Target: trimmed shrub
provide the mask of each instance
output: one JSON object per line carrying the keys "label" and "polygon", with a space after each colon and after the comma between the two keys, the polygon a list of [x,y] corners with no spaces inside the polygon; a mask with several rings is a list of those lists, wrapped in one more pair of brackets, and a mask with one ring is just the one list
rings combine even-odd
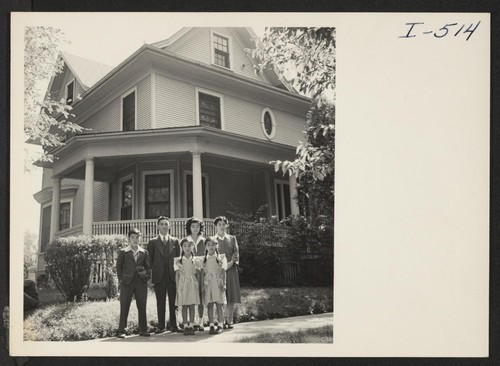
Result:
{"label": "trimmed shrub", "polygon": [[127,241],[125,237],[116,235],[117,236],[84,236],[57,238],[48,246],[45,255],[45,260],[48,265],[49,273],[55,284],[58,289],[67,301],[80,301],[84,292],[89,288],[91,276],[96,269],[96,263],[101,262],[105,281],[102,286],[108,297],[115,297],[117,292],[116,278],[115,257],[116,250],[126,245]]}

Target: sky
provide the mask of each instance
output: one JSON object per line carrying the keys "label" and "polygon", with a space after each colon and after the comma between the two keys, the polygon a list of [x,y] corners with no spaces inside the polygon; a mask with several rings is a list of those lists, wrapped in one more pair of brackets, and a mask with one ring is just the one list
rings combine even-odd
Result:
{"label": "sky", "polygon": [[[26,26],[51,26],[62,30],[68,42],[61,50],[112,66],[116,66],[137,50],[145,43],[154,43],[168,38],[184,26],[220,26],[216,15],[212,19],[201,18],[201,14],[185,16],[178,14],[156,13],[39,13],[34,17],[24,20]],[[29,230],[38,234],[40,215],[40,206],[33,197],[33,194],[41,190],[42,184],[42,168],[36,168],[30,173],[25,174],[25,184],[28,195],[24,213],[28,223],[32,223]],[[264,31],[264,26],[258,23],[258,15],[249,14],[248,24],[235,23],[231,26],[250,26],[259,37]],[[30,152],[38,152],[40,147],[25,144],[25,149]],[[228,23],[228,17],[225,17],[224,22]],[[210,21],[214,24],[206,23]]]}

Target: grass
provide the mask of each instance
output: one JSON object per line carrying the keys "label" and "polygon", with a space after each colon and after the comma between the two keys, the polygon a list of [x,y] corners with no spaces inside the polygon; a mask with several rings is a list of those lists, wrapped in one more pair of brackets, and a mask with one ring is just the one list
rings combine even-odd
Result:
{"label": "grass", "polygon": [[[39,292],[41,306],[26,317],[24,323],[24,339],[35,341],[74,341],[115,336],[118,324],[120,308],[118,299],[72,303],[66,303],[56,290],[45,289]],[[331,288],[306,288],[241,288],[241,303],[235,307],[235,322],[238,323],[328,312],[333,311],[333,294]],[[154,292],[150,291],[148,295],[147,308],[147,319],[151,328],[155,328],[157,324],[156,301]],[[130,308],[127,333],[132,334],[138,331],[137,310],[134,300]],[[92,296],[89,290],[89,297],[94,300],[97,296]],[[207,312],[205,311],[205,321],[207,321]]]}
{"label": "grass", "polygon": [[239,342],[246,343],[333,343],[333,325],[328,325],[318,328],[314,328],[292,332],[270,333],[263,333],[256,336],[248,337],[243,337],[237,341]]}

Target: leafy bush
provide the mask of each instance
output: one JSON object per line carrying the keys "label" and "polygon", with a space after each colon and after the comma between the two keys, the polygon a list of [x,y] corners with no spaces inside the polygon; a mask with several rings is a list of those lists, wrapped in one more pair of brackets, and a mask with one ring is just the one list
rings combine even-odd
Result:
{"label": "leafy bush", "polygon": [[116,250],[126,245],[127,242],[125,237],[116,235],[117,236],[84,236],[57,238],[50,244],[45,253],[45,260],[48,265],[49,273],[55,284],[58,289],[67,301],[80,301],[84,292],[89,288],[91,276],[96,269],[96,262],[102,263],[105,281],[102,286],[109,297],[115,297],[117,293],[115,258]]}

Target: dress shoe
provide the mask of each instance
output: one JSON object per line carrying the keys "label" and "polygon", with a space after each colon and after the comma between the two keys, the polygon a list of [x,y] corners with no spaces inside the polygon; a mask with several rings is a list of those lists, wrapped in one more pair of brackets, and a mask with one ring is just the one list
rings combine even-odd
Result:
{"label": "dress shoe", "polygon": [[204,331],[204,327],[201,323],[198,327],[198,331]]}
{"label": "dress shoe", "polygon": [[182,333],[183,331],[183,330],[177,327],[173,328],[170,330],[172,333]]}
{"label": "dress shoe", "polygon": [[150,333],[148,332],[140,332],[140,336],[149,337],[150,337]]}
{"label": "dress shoe", "polygon": [[218,325],[216,332],[215,330],[215,334],[221,334],[223,333],[223,329],[219,326]]}
{"label": "dress shoe", "polygon": [[209,334],[216,334],[214,326],[210,326]]}
{"label": "dress shoe", "polygon": [[227,329],[233,329],[234,328],[233,324],[227,324]]}
{"label": "dress shoe", "polygon": [[155,330],[155,334],[161,334],[167,331],[163,328],[164,329],[159,329]]}
{"label": "dress shoe", "polygon": [[125,333],[123,332],[118,332],[116,336],[118,338],[125,338]]}

